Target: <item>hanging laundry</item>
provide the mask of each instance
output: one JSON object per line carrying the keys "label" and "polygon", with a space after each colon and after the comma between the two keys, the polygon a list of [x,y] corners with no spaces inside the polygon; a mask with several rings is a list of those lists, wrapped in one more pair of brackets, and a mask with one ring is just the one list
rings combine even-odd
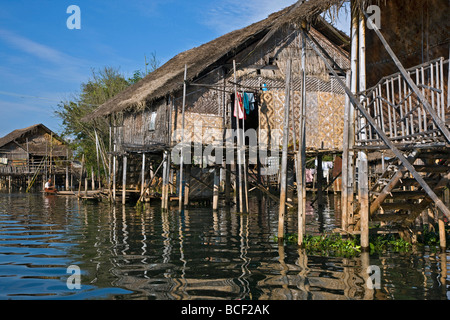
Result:
{"label": "hanging laundry", "polygon": [[242,99],[243,107],[245,111],[246,114],[249,114],[250,110],[249,109],[249,105],[248,96],[246,92],[243,92],[242,95]]}
{"label": "hanging laundry", "polygon": [[[239,92],[238,94],[237,92],[237,99],[235,99],[234,110],[234,117],[238,117],[239,119],[244,119],[246,118],[246,114],[245,114],[243,106],[242,97]],[[239,110],[239,117],[237,115],[237,110]]]}
{"label": "hanging laundry", "polygon": [[249,109],[250,111],[254,111],[255,109],[255,97],[254,93],[247,93],[247,95],[249,103]]}

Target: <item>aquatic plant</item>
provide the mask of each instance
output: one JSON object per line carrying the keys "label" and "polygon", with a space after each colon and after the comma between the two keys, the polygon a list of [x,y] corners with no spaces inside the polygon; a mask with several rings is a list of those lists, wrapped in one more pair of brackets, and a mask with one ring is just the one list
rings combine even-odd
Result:
{"label": "aquatic plant", "polygon": [[[357,235],[344,237],[339,234],[323,234],[321,235],[308,235],[304,237],[303,246],[308,254],[316,254],[330,256],[336,256],[351,257],[359,255],[361,252],[360,237]],[[369,239],[369,246],[370,254],[383,252],[389,250],[395,252],[408,252],[412,247],[412,245],[395,234],[388,234],[384,235],[372,235]],[[286,234],[283,240],[286,244],[298,244],[298,234]],[[274,241],[278,241],[278,237],[274,237]]]}

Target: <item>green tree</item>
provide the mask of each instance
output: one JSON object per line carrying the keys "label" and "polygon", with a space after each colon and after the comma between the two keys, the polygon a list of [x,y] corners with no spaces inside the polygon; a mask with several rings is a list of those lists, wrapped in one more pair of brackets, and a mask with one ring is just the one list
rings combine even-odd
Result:
{"label": "green tree", "polygon": [[[82,121],[83,118],[91,113],[102,104],[122,91],[130,85],[129,81],[115,69],[110,67],[106,67],[100,70],[92,70],[91,78],[85,83],[81,83],[81,93],[76,97],[70,101],[65,101],[60,103],[55,111],[55,115],[62,120],[63,129],[61,134],[69,143],[71,147],[75,152],[76,158],[80,159],[83,153],[85,157],[86,168],[93,168],[98,173],[98,169],[104,167],[104,162],[107,166],[106,157],[106,147],[109,143],[109,125],[106,118],[99,118],[89,122]],[[97,158],[97,149],[99,152],[99,158]]]}
{"label": "green tree", "polygon": [[91,113],[101,105],[131,85],[138,82],[148,74],[152,72],[158,68],[160,63],[156,57],[156,53],[152,53],[149,60],[145,56],[145,71],[138,70],[134,72],[133,77],[126,79],[117,69],[110,67],[106,67],[98,70],[92,69],[91,78],[85,83],[81,83],[81,93],[70,100],[59,103],[55,111],[55,115],[62,120],[62,128],[61,136],[67,140],[70,146],[74,151],[76,159],[80,160],[82,155],[85,154],[85,162],[86,168],[94,168],[96,174],[108,169],[107,154],[107,148],[104,146],[109,146],[109,126],[108,119],[101,117],[88,122],[81,120]]}

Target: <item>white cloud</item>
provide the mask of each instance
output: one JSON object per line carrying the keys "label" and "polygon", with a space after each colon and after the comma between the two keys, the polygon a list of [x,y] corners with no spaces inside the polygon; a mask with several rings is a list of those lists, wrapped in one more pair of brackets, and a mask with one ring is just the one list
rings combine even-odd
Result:
{"label": "white cloud", "polygon": [[266,18],[271,14],[289,6],[297,2],[297,0],[248,0],[244,1],[240,0],[224,0],[219,2],[213,2],[210,7],[207,7],[205,11],[205,17],[203,23],[217,31],[218,33],[223,34],[249,25]]}
{"label": "white cloud", "polygon": [[[45,45],[32,40],[5,29],[0,29],[0,39],[11,48],[20,52],[29,58],[33,59],[31,66],[41,74],[59,81],[72,82],[80,82],[87,75],[83,72],[88,69],[89,64],[84,60],[74,57]],[[36,61],[37,58],[40,62]]]}

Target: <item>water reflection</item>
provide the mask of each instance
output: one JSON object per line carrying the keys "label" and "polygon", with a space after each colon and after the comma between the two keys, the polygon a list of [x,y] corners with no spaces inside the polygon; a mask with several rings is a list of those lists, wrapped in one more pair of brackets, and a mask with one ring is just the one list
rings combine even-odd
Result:
{"label": "water reflection", "polygon": [[[357,258],[326,257],[310,255],[292,245],[279,246],[275,240],[278,210],[275,203],[264,199],[252,199],[249,214],[237,214],[232,210],[225,208],[215,212],[207,208],[161,211],[157,205],[140,210],[127,206],[113,206],[107,203],[94,204],[80,202],[72,197],[19,194],[0,194],[0,299],[155,299],[162,300],[217,299],[309,300],[338,299],[376,300],[393,299],[449,299],[448,253],[435,253],[429,248],[410,253],[386,253],[375,255],[364,254]],[[339,219],[334,210],[339,204],[336,198],[329,196],[325,207],[318,211],[309,205],[307,213],[307,233],[315,234],[333,230]],[[69,290],[66,285],[67,267],[76,264],[82,269],[82,290]],[[369,276],[366,270],[369,265],[380,266],[381,289],[371,290],[365,285]],[[287,233],[296,233],[296,213],[287,213],[286,227]]]}

